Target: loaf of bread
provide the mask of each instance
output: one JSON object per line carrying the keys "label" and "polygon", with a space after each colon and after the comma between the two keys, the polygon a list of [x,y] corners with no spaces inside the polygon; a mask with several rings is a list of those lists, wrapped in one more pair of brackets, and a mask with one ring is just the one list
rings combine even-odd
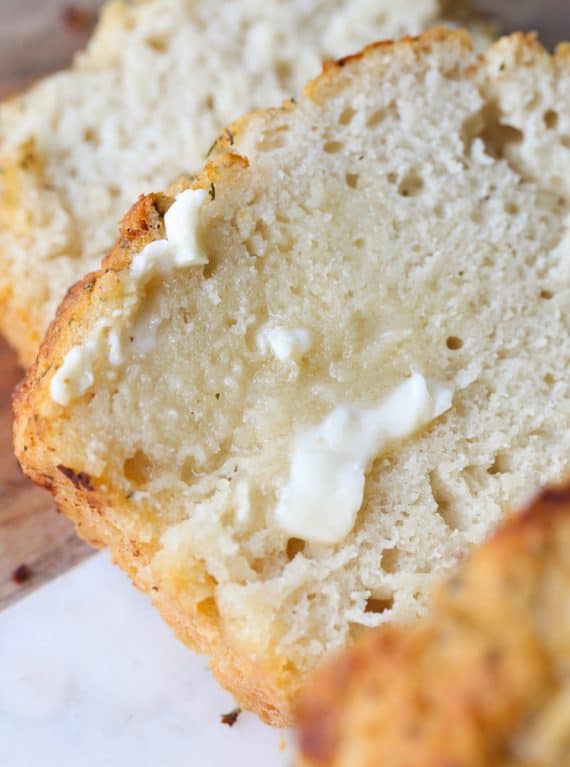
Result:
{"label": "loaf of bread", "polygon": [[320,671],[298,705],[300,741],[303,767],[386,767],[452,765],[459,767],[568,767],[570,763],[570,487],[545,491],[522,515],[511,518],[490,541],[481,546],[435,592],[430,618],[413,627],[382,627]]}
{"label": "loaf of bread", "polygon": [[[279,104],[283,98],[295,96],[306,80],[318,73],[323,59],[345,55],[377,39],[419,31],[445,16],[467,16],[463,3],[434,0],[408,0],[396,3],[385,0],[236,0],[227,3],[202,0],[115,0],[107,5],[94,39],[70,70],[48,78],[27,93],[0,108],[0,327],[27,366],[33,361],[41,339],[68,287],[99,265],[102,256],[113,246],[118,221],[140,193],[163,189],[183,173],[198,170],[213,139],[226,124],[250,108]],[[488,33],[488,26],[477,27],[482,38]]]}
{"label": "loaf of bread", "polygon": [[191,189],[141,198],[124,220],[119,241],[98,272],[83,279],[69,293],[16,400],[16,451],[26,473],[52,491],[60,508],[76,522],[80,534],[97,545],[106,545],[188,644],[211,655],[214,671],[240,702],[274,723],[291,722],[290,699],[328,652],[341,648],[362,628],[424,614],[429,587],[533,488],[558,479],[570,469],[569,214],[570,58],[566,47],[551,58],[531,35],[504,38],[478,59],[465,32],[437,29],[416,39],[380,44],[326,67],[297,103],[253,113],[228,127]]}

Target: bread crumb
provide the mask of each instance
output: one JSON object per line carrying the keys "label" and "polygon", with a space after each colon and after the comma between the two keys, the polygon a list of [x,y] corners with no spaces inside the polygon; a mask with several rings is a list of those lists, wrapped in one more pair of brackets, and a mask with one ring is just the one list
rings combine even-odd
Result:
{"label": "bread crumb", "polygon": [[33,575],[33,571],[27,564],[23,563],[14,570],[12,574],[12,581],[18,585],[22,585],[30,580]]}
{"label": "bread crumb", "polygon": [[230,727],[233,727],[237,721],[242,711],[242,708],[237,707],[231,711],[220,716],[221,723]]}

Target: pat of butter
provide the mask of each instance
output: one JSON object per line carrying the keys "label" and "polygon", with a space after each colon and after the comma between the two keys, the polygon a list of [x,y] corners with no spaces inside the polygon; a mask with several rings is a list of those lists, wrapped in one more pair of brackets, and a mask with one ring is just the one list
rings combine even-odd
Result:
{"label": "pat of butter", "polygon": [[166,239],[151,242],[142,251],[136,255],[131,264],[130,273],[137,280],[151,275],[158,272],[163,273],[173,268],[206,264],[208,260],[201,247],[199,233],[199,212],[207,196],[207,192],[203,190],[184,190],[176,199],[164,216]]}
{"label": "pat of butter", "polygon": [[295,328],[291,329],[284,327],[267,325],[262,328],[257,337],[257,345],[259,350],[265,354],[270,350],[279,361],[297,361],[312,347],[312,337],[309,330],[302,328]]}
{"label": "pat of butter", "polygon": [[90,340],[82,345],[72,347],[65,357],[62,364],[52,378],[50,385],[50,395],[52,400],[60,405],[65,406],[88,391],[94,383],[94,377],[92,366],[93,359],[98,345]]}
{"label": "pat of butter", "polygon": [[[50,386],[51,400],[65,407],[89,390],[95,382],[94,362],[106,337],[108,360],[113,367],[125,362],[124,345],[122,339],[124,329],[129,325],[140,302],[139,288],[155,274],[163,274],[173,269],[206,264],[207,260],[200,243],[199,212],[208,194],[203,190],[186,190],[178,195],[165,215],[166,239],[151,242],[133,258],[129,272],[122,276],[126,295],[131,297],[122,311],[114,310],[111,320],[102,320],[82,344],[72,347],[65,357],[62,364],[51,379]],[[146,343],[137,345],[136,352],[149,351],[151,345],[148,338]]]}
{"label": "pat of butter", "polygon": [[275,514],[278,525],[291,536],[318,543],[333,544],[340,542],[352,529],[363,500],[365,475],[373,459],[399,440],[405,439],[449,409],[452,403],[453,391],[439,384],[428,383],[422,374],[415,373],[400,385],[374,409],[364,409],[352,406],[341,406],[332,411],[321,423],[299,435],[294,445],[288,482],[281,492]]}

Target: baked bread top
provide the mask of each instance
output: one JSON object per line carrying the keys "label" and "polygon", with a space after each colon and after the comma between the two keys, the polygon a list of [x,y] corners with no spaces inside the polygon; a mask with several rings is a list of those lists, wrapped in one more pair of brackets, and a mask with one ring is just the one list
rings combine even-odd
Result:
{"label": "baked bread top", "polygon": [[302,764],[306,767],[384,767],[452,765],[470,767],[567,767],[570,763],[570,487],[545,490],[525,512],[509,520],[492,539],[480,547],[435,591],[430,619],[412,627],[385,626],[326,666],[317,676],[298,705]]}
{"label": "baked bread top", "polygon": [[[139,194],[165,188],[181,174],[198,170],[212,141],[226,124],[250,108],[280,104],[281,100],[296,95],[307,79],[317,74],[324,59],[347,54],[374,40],[421,31],[447,14],[461,15],[464,3],[423,0],[400,2],[357,0],[235,0],[221,3],[210,0],[118,0],[107,5],[94,38],[70,70],[45,79],[21,97],[0,106],[0,328],[17,349],[25,366],[32,363],[43,335],[68,287],[96,267],[115,240],[117,223]],[[479,34],[484,37],[488,29],[483,25]]]}
{"label": "baked bread top", "polygon": [[415,39],[382,44],[328,66],[297,103],[251,114],[229,127],[190,190],[142,197],[123,223],[121,237],[100,271],[79,282],[68,295],[16,400],[16,451],[26,473],[51,490],[84,537],[107,546],[188,642],[211,655],[215,671],[240,701],[274,722],[290,721],[290,698],[327,653],[343,646],[360,630],[391,619],[410,620],[425,612],[429,587],[533,488],[561,478],[570,467],[568,200],[570,113],[568,48],[550,57],[532,36],[505,37],[478,60],[465,33],[439,29]]}

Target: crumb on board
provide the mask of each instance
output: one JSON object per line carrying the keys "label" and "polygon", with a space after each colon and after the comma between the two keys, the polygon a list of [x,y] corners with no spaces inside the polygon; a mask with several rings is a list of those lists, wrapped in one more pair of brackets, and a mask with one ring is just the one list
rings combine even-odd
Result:
{"label": "crumb on board", "polygon": [[13,572],[11,577],[13,582],[19,585],[26,583],[31,578],[33,574],[32,570],[27,564],[23,563],[16,568]]}
{"label": "crumb on board", "polygon": [[230,727],[233,727],[241,713],[242,709],[238,707],[227,713],[221,715],[220,718],[221,723]]}

